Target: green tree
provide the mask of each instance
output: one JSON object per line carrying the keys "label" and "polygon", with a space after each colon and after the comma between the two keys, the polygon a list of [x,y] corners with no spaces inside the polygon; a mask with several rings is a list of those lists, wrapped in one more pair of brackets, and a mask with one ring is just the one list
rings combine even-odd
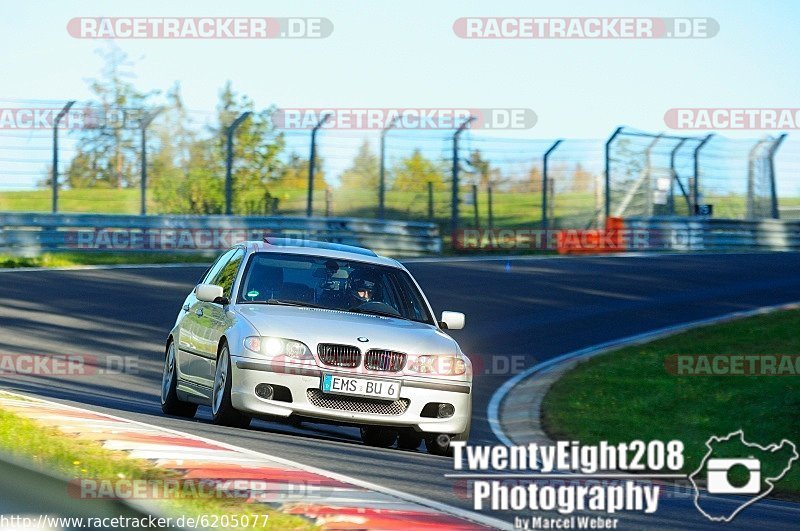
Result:
{"label": "green tree", "polygon": [[[188,192],[191,187],[189,180],[192,153],[199,149],[196,132],[191,129],[187,112],[181,96],[180,85],[176,83],[167,93],[167,104],[157,123],[151,126],[151,135],[158,137],[158,149],[148,157],[151,167],[149,171],[149,185],[160,213],[191,213],[195,210],[192,206]],[[207,203],[218,204],[222,201],[221,197],[215,197]],[[209,189],[207,195],[212,194]]]}
{"label": "green tree", "polygon": [[111,42],[106,49],[96,50],[104,62],[100,77],[90,80],[89,87],[94,96],[87,106],[97,118],[87,117],[87,127],[82,132],[77,144],[77,154],[66,171],[66,182],[71,187],[100,187],[115,188],[137,186],[139,181],[139,164],[137,144],[138,121],[141,117],[141,112],[147,105],[147,99],[153,95],[138,92],[130,80],[135,77],[132,70],[134,64],[118,46]]}
{"label": "green tree", "polygon": [[577,162],[574,167],[571,185],[572,191],[580,192],[591,191],[594,187],[594,175],[588,171],[584,169],[580,162]]}
{"label": "green tree", "polygon": [[[282,166],[278,176],[273,182],[276,188],[283,191],[302,192],[306,192],[308,188],[309,168],[309,163],[308,159],[293,152]],[[325,190],[328,186],[323,167],[323,160],[317,155],[315,170],[314,190],[317,191]]]}
{"label": "green tree", "polygon": [[482,190],[487,189],[488,185],[496,181],[499,176],[499,170],[491,167],[491,163],[483,158],[480,150],[476,149],[471,152],[467,162],[471,173],[476,174],[476,182]]}
{"label": "green tree", "polygon": [[236,214],[272,214],[272,193],[270,189],[275,181],[279,179],[283,169],[279,156],[284,147],[283,136],[274,134],[270,119],[271,109],[256,112],[252,100],[235,92],[228,82],[220,93],[220,99],[217,109],[217,124],[207,129],[205,136],[191,127],[177,85],[168,94],[168,107],[159,129],[160,149],[153,157],[153,192],[162,212],[202,214],[219,214],[224,212],[224,195],[227,151],[226,138],[227,127],[243,112],[250,111],[252,115],[240,125],[234,133],[233,194],[232,211]]}
{"label": "green tree", "polygon": [[275,135],[271,120],[272,108],[257,112],[253,102],[247,95],[240,95],[233,91],[231,83],[227,82],[221,92],[217,110],[218,116],[218,127],[211,130],[215,143],[215,149],[200,162],[211,165],[206,167],[206,174],[211,167],[224,189],[226,151],[226,130],[241,113],[248,111],[252,113],[249,118],[242,122],[235,132],[232,169],[234,201],[232,206],[235,213],[254,214],[266,212],[270,197],[269,187],[282,173],[282,165],[279,156],[284,148],[284,140],[282,135]]}
{"label": "green tree", "polygon": [[365,140],[361,146],[353,161],[352,165],[343,172],[341,176],[341,187],[345,189],[368,191],[377,191],[379,185],[380,163],[378,156],[372,150],[369,142]]}
{"label": "green tree", "polygon": [[446,189],[443,164],[425,158],[417,148],[410,156],[399,160],[392,168],[392,189],[396,191],[417,192],[427,192],[428,182],[432,182],[434,191],[442,191]]}
{"label": "green tree", "polygon": [[523,190],[526,191],[537,192],[541,192],[543,184],[543,174],[538,165],[533,165],[530,169],[527,176],[528,178],[528,182]]}

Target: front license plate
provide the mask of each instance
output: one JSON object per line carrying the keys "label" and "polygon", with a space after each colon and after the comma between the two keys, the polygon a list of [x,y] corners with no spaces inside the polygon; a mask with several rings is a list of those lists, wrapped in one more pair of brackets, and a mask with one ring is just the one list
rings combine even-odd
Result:
{"label": "front license plate", "polygon": [[401,383],[397,381],[344,377],[330,374],[324,374],[322,381],[322,390],[327,393],[361,396],[365,397],[395,400],[399,398]]}

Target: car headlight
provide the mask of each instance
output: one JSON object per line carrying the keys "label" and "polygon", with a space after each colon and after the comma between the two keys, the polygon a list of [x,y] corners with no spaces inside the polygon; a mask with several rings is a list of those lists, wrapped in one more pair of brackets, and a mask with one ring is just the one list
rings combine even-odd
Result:
{"label": "car headlight", "polygon": [[409,370],[416,373],[449,376],[461,375],[466,373],[467,368],[465,360],[461,357],[456,355],[421,355],[412,360],[408,366]]}
{"label": "car headlight", "polygon": [[281,356],[282,355],[294,359],[300,360],[313,359],[312,353],[304,343],[295,340],[273,337],[251,336],[244,339],[244,347],[252,352],[264,354],[271,357]]}

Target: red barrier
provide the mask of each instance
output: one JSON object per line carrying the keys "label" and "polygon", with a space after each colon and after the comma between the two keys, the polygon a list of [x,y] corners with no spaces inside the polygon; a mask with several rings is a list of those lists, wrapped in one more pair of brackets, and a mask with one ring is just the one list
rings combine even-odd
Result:
{"label": "red barrier", "polygon": [[570,230],[561,230],[557,235],[557,253],[562,254],[593,254],[622,252],[627,249],[627,243],[624,236],[625,226],[623,217],[607,217],[604,229]]}

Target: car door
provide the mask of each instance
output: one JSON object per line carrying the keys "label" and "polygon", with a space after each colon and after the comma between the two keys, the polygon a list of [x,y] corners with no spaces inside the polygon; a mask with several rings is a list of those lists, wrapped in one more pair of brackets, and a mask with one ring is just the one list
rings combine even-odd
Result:
{"label": "car door", "polygon": [[[207,381],[207,374],[209,343],[211,335],[207,325],[211,322],[209,318],[204,318],[205,311],[203,302],[197,299],[193,290],[186,300],[182,310],[183,315],[179,322],[176,355],[178,369],[181,379],[193,383],[201,383]],[[200,281],[200,283],[213,283],[213,279],[218,275],[220,271],[229,261],[237,249],[231,249],[219,257]]]}
{"label": "car door", "polygon": [[[199,305],[198,320],[202,326],[203,340],[200,346],[203,356],[198,383],[208,387],[212,387],[216,364],[216,360],[219,342],[227,329],[231,326],[233,319],[226,305],[210,302],[204,302]],[[224,297],[231,301],[233,297],[233,285],[243,262],[245,252],[241,248],[235,250],[226,262],[208,282],[222,287]]]}

